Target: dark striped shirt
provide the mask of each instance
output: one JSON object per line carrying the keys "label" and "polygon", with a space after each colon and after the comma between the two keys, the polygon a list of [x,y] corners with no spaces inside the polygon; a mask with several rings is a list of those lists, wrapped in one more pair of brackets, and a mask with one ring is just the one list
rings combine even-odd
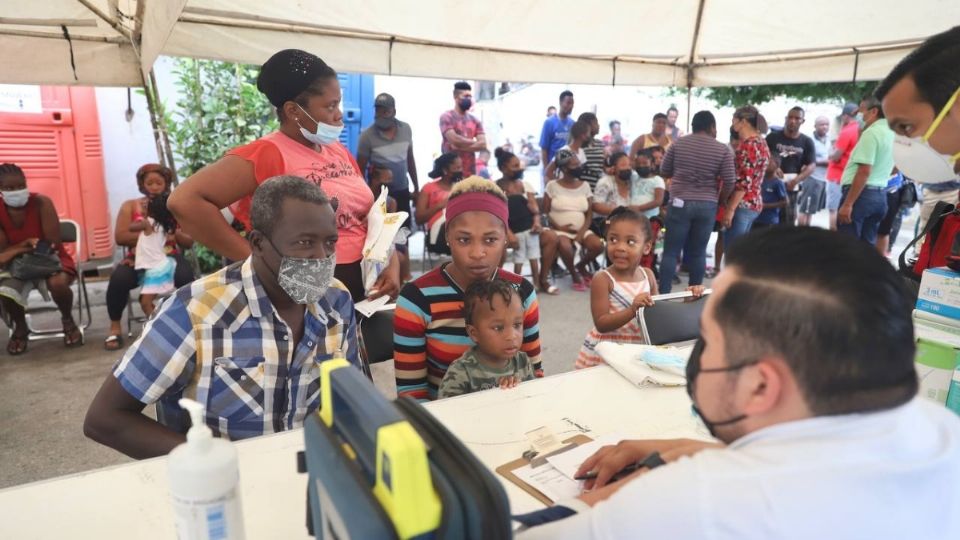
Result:
{"label": "dark striped shirt", "polygon": [[[408,396],[421,400],[437,399],[438,388],[449,366],[475,343],[467,336],[462,314],[463,292],[440,266],[404,286],[398,298],[394,321],[394,357],[397,392],[399,396]],[[521,351],[527,354],[537,376],[543,376],[540,363],[539,313],[537,297],[533,285],[519,275],[500,269],[496,277],[515,285],[522,300],[524,312],[524,330]]]}
{"label": "dark striped shirt", "polygon": [[604,161],[605,157],[603,145],[598,140],[592,140],[589,145],[582,148],[586,156],[586,162],[584,166],[584,170],[580,178],[589,184],[592,190],[595,188],[598,181],[604,174]]}
{"label": "dark striped shirt", "polygon": [[[660,171],[663,178],[670,177],[669,192],[672,199],[678,198],[683,200],[717,202],[724,203],[733,190],[736,179],[733,153],[728,146],[719,142],[714,138],[702,133],[695,133],[680,138],[669,147],[662,162]],[[721,183],[718,198],[718,179]]]}

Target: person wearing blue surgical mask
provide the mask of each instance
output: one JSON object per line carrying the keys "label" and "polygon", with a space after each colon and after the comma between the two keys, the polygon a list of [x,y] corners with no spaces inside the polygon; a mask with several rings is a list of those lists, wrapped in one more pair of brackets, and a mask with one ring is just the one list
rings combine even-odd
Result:
{"label": "person wearing blue surgical mask", "polygon": [[234,230],[220,214],[220,209],[230,206],[234,217],[247,231],[251,230],[250,209],[252,196],[257,187],[271,178],[282,175],[300,176],[318,185],[337,203],[336,221],[340,236],[337,246],[336,277],[346,285],[355,301],[368,297],[395,296],[399,289],[399,261],[396,255],[370,288],[365,290],[361,268],[363,245],[367,235],[366,217],[374,202],[374,197],[356,161],[339,139],[344,127],[341,105],[342,93],[336,72],[317,56],[301,50],[287,49],[275,54],[263,64],[256,85],[275,108],[280,124],[278,130],[248,144],[229,151],[226,156],[198,171],[179,187],[169,199],[168,206],[185,232],[220,255],[234,261],[246,259],[252,253],[248,241]]}
{"label": "person wearing blue surgical mask", "polygon": [[956,181],[960,175],[960,25],[931,37],[901,61],[881,83],[874,94],[881,100],[886,119],[896,135],[893,148],[896,166],[907,177],[919,183],[934,184]]}
{"label": "person wearing blue surgical mask", "polygon": [[[30,330],[26,322],[25,311],[30,291],[35,289],[48,299],[52,298],[60,311],[64,335],[63,342],[68,347],[83,345],[83,334],[72,317],[73,294],[69,286],[77,276],[76,262],[61,243],[58,213],[52,200],[47,196],[29,191],[26,176],[20,167],[11,163],[2,163],[0,167],[0,303],[11,332],[6,348],[9,355],[19,355],[27,351]],[[52,255],[59,260],[59,269],[45,273],[47,278],[26,279],[16,267],[36,255]]]}

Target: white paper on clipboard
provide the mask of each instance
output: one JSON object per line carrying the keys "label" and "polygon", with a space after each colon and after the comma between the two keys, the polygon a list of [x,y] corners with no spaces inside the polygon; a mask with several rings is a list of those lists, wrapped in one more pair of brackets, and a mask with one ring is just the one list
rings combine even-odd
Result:
{"label": "white paper on clipboard", "polygon": [[511,471],[513,475],[538,491],[555,503],[559,501],[579,496],[581,492],[581,482],[573,480],[548,462],[538,467],[527,465]]}

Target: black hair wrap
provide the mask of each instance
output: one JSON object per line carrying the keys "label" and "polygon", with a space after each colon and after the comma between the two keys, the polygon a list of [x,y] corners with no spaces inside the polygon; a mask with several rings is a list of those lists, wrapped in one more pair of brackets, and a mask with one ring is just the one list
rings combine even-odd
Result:
{"label": "black hair wrap", "polygon": [[321,59],[315,55],[298,49],[286,49],[276,53],[263,64],[257,79],[257,88],[265,95],[273,106],[279,108],[286,102],[293,100],[312,85],[317,80],[336,76],[336,72]]}

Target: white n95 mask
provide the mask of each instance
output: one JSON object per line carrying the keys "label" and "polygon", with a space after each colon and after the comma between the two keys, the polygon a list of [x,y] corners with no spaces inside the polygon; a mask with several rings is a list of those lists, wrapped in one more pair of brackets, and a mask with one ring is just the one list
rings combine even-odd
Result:
{"label": "white n95 mask", "polygon": [[960,95],[959,87],[939,113],[924,135],[920,137],[912,137],[896,134],[893,145],[893,155],[896,166],[905,176],[919,183],[940,183],[955,180],[959,176],[955,171],[955,165],[960,157],[960,152],[953,155],[942,154],[929,145],[929,139],[940,125]]}

